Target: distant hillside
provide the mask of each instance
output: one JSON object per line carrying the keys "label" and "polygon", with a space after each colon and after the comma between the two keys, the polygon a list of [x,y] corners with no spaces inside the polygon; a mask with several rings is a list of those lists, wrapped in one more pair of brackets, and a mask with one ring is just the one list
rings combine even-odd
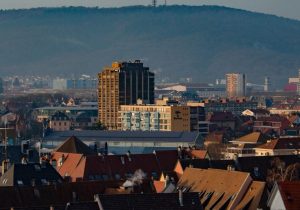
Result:
{"label": "distant hillside", "polygon": [[192,77],[194,82],[212,81],[216,78],[222,78],[226,72],[245,72],[250,82],[262,83],[264,74],[270,76],[273,84],[281,86],[287,81],[287,77],[296,75],[300,65],[300,22],[284,18],[222,7],[210,6],[193,7],[189,6],[170,6],[157,8],[145,7],[128,7],[115,9],[77,8],[61,8],[0,11],[0,74],[26,74],[30,73],[55,75],[63,73],[67,75],[83,73],[96,74],[103,66],[108,65],[115,60],[141,59],[162,78],[168,78],[171,82],[183,77]]}

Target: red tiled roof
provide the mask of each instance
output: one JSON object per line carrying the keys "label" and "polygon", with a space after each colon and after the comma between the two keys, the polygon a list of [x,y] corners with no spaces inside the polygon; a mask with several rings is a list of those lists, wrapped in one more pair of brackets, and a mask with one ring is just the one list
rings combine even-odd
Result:
{"label": "red tiled roof", "polygon": [[[76,179],[90,180],[93,179],[126,179],[127,175],[132,175],[136,170],[140,169],[146,174],[148,178],[155,176],[158,178],[162,171],[173,171],[174,168],[177,162],[178,156],[176,151],[161,151],[154,154],[141,154],[119,155],[100,156],[96,155],[90,155],[86,156],[79,154],[69,154],[65,155],[65,159],[62,165],[57,167],[58,172],[63,176],[67,174],[71,177],[72,181],[76,181]],[[53,158],[59,159],[59,153],[55,153]]]}
{"label": "red tiled roof", "polygon": [[201,159],[205,159],[207,155],[207,150],[192,149],[189,151],[187,151],[189,157],[192,158]]}
{"label": "red tiled roof", "polygon": [[278,187],[284,203],[286,210],[299,210],[300,208],[300,181],[296,181],[290,182],[284,181],[286,182],[280,182],[278,183]]}
{"label": "red tiled roof", "polygon": [[157,193],[161,193],[165,188],[165,182],[163,181],[155,181],[153,182],[156,192]]}
{"label": "red tiled roof", "polygon": [[271,140],[264,144],[257,147],[257,148],[266,149],[300,149],[300,137],[280,137],[280,138],[273,140]]}

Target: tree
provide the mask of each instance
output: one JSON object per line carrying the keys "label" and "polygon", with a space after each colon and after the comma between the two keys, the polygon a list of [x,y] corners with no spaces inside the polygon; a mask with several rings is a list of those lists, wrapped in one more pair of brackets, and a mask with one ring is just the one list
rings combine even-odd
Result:
{"label": "tree", "polygon": [[296,163],[286,166],[286,163],[283,161],[279,159],[281,158],[275,157],[271,162],[271,167],[272,168],[268,169],[267,176],[267,185],[269,189],[273,189],[272,188],[275,182],[282,181],[292,181],[299,180],[300,176],[299,178],[300,163]]}

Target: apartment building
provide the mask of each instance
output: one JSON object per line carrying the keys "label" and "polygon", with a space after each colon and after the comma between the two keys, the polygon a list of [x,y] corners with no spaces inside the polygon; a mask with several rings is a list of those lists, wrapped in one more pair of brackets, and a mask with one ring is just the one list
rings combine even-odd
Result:
{"label": "apartment building", "polygon": [[112,130],[116,130],[118,122],[118,112],[121,105],[128,105],[137,103],[137,99],[141,99],[146,102],[150,104],[154,104],[154,73],[150,72],[148,67],[144,67],[142,63],[138,59],[134,62],[114,62],[111,67],[105,67],[102,72],[98,74],[99,87],[98,90],[98,112],[99,120],[107,129]]}
{"label": "apartment building", "polygon": [[121,105],[118,114],[118,130],[131,130],[154,131],[190,131],[190,108],[187,106],[158,105],[157,105]]}

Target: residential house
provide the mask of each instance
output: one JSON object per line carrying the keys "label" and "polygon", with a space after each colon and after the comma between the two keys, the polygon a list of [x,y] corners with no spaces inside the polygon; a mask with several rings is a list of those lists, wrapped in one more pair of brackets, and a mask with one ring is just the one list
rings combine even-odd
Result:
{"label": "residential house", "polygon": [[210,121],[210,123],[214,123],[215,124],[220,128],[229,128],[233,130],[235,130],[235,125],[236,121],[234,115],[233,116],[232,112],[213,112],[211,116],[208,117],[208,121]]}
{"label": "residential house", "polygon": [[138,210],[154,209],[157,210],[203,210],[201,203],[199,202],[199,198],[198,193],[185,193],[179,192],[177,193],[171,193],[149,194],[138,194],[102,195],[97,195],[95,199],[99,201],[101,207],[105,210],[133,210],[131,209]]}
{"label": "residential house", "polygon": [[63,179],[55,169],[48,163],[38,164],[40,163],[15,163],[1,176],[0,181],[0,187],[15,186],[28,186],[47,185],[61,183],[63,182]]}
{"label": "residential house", "polygon": [[50,121],[50,129],[52,129],[54,131],[66,131],[70,130],[71,126],[71,121],[69,117],[65,114],[62,112],[56,112],[55,114],[51,116]]}
{"label": "residential house", "polygon": [[238,156],[238,157],[247,156],[255,156],[255,147],[262,144],[266,142],[266,137],[260,132],[253,132],[249,134],[248,134],[233,140],[229,142],[232,143],[228,146],[227,147],[225,153],[225,158],[228,159],[233,159]]}
{"label": "residential house", "polygon": [[204,169],[186,168],[178,183],[178,189],[184,192],[198,192],[201,203],[205,209],[256,209],[260,207],[261,200],[265,187],[265,183],[261,182],[253,181],[249,173],[234,171],[230,170],[208,169]]}
{"label": "residential house", "polygon": [[150,180],[144,180],[138,187],[128,188],[123,187],[124,182],[108,181],[96,181],[69,183],[58,183],[54,185],[19,186],[0,187],[1,209],[37,209],[51,209],[57,210],[76,209],[75,206],[80,206],[80,209],[94,209],[95,205],[93,205],[95,195],[100,194],[125,194],[134,193],[141,194],[142,192],[146,194],[154,193],[151,182]]}
{"label": "residential house", "polygon": [[150,154],[132,154],[128,152],[124,155],[107,155],[97,154],[77,138],[73,136],[65,141],[62,145],[55,150],[51,158],[51,162],[52,164],[62,176],[74,182],[76,181],[91,180],[125,180],[132,177],[139,169],[143,177],[152,178],[158,180],[162,172],[166,172],[173,171],[178,158],[178,153],[176,150],[162,151],[155,151]]}
{"label": "residential house", "polygon": [[290,126],[290,122],[286,117],[278,115],[272,115],[269,117],[263,117],[259,118],[254,121],[253,130],[254,131],[259,131],[265,134],[268,134],[272,136],[279,136],[283,134],[284,134],[283,130]]}
{"label": "residential house", "polygon": [[256,119],[264,117],[270,117],[270,112],[266,109],[261,109],[257,108],[259,109],[247,109],[241,113],[243,114],[241,115],[253,117]]}
{"label": "residential house", "polygon": [[296,155],[300,154],[300,137],[285,137],[283,136],[276,139],[269,140],[264,144],[260,145],[255,148],[255,151],[256,155],[261,156],[266,156],[285,155]]}
{"label": "residential house", "polygon": [[283,182],[279,182],[275,184],[273,188],[270,196],[268,202],[268,207],[272,210],[296,210],[300,209],[300,181],[285,181]]}

